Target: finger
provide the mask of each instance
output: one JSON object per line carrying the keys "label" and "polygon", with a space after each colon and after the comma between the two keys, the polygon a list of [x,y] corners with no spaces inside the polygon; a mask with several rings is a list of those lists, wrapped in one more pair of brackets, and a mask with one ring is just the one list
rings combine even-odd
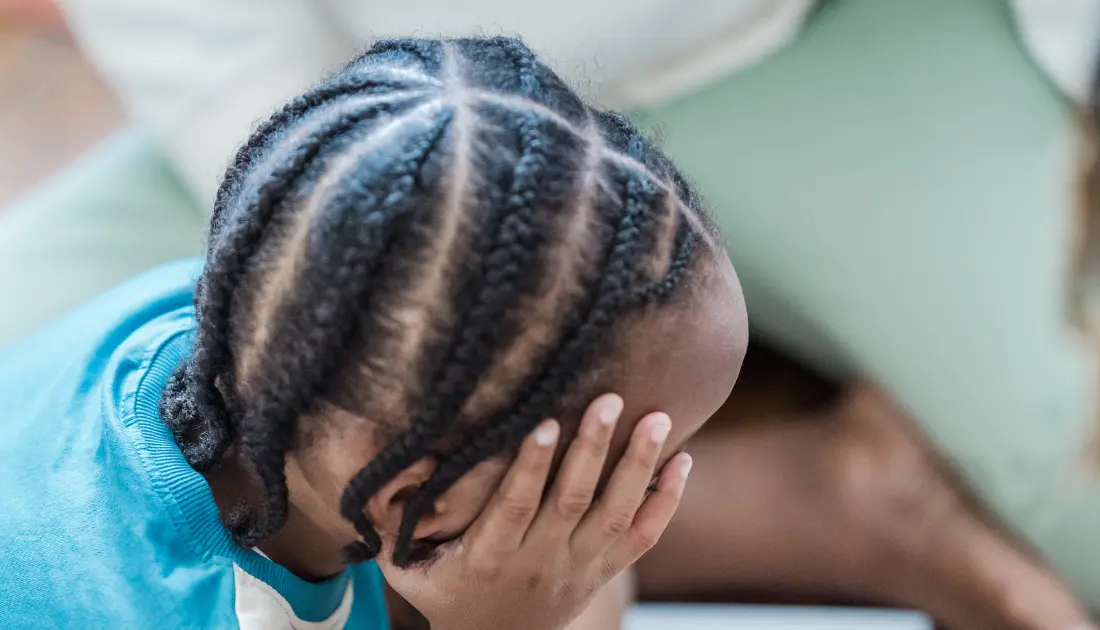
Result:
{"label": "finger", "polygon": [[463,538],[471,551],[488,552],[512,551],[519,547],[532,521],[538,512],[560,433],[560,425],[554,420],[545,420],[522,443],[517,457],[510,467],[489,505]]}
{"label": "finger", "polygon": [[542,540],[568,540],[577,524],[590,506],[604,465],[615,426],[623,410],[623,399],[613,393],[598,398],[589,405],[582,419],[577,436],[570,445],[549,495],[543,504],[536,521],[530,530]]}
{"label": "finger", "polygon": [[653,480],[662,450],[671,428],[671,421],[668,415],[660,412],[646,415],[636,426],[625,454],[615,467],[607,487],[602,496],[585,516],[573,534],[571,547],[574,557],[580,561],[589,561],[601,554],[629,530]]}
{"label": "finger", "polygon": [[605,575],[609,578],[617,574],[633,564],[644,554],[655,546],[671,520],[680,502],[692,464],[692,458],[686,453],[680,453],[669,462],[663,469],[655,492],[649,495],[637,513],[633,524],[621,538],[606,552],[603,563]]}

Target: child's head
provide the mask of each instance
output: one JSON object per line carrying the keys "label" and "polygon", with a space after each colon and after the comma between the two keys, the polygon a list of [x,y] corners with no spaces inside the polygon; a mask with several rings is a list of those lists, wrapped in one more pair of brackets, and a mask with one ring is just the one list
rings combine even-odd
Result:
{"label": "child's head", "polygon": [[623,116],[590,108],[518,40],[490,39],[382,41],[321,86],[291,102],[255,132],[230,166],[215,205],[207,261],[195,295],[199,326],[193,351],[167,388],[161,409],[191,465],[206,471],[230,454],[245,460],[263,486],[264,504],[229,520],[241,543],[252,545],[282,528],[292,500],[287,481],[321,526],[359,537],[377,554],[379,530],[400,529],[397,561],[407,561],[411,540],[457,534],[475,518],[503,474],[510,451],[545,417],[560,418],[568,436],[591,397],[606,390],[621,393],[627,406],[617,435],[620,453],[633,424],[645,411],[664,410],[674,419],[667,456],[720,406],[736,379],[746,342],[744,306],[735,274],[683,176]]}

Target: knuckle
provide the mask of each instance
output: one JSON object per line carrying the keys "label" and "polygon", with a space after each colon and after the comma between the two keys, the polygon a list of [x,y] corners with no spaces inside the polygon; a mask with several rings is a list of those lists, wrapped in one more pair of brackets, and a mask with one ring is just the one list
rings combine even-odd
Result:
{"label": "knuckle", "polygon": [[624,510],[614,510],[607,515],[603,522],[603,529],[604,533],[610,536],[619,537],[628,531],[633,524],[633,512]]}
{"label": "knuckle", "polygon": [[591,505],[593,498],[593,491],[587,489],[577,488],[566,492],[556,501],[556,508],[559,514],[565,517],[570,518],[578,517],[584,514]]}
{"label": "knuckle", "polygon": [[599,577],[599,582],[603,584],[608,582],[615,578],[618,574],[622,572],[622,568],[618,566],[608,558],[606,556],[600,564]]}
{"label": "knuckle", "polygon": [[493,557],[483,554],[476,554],[471,556],[468,564],[471,576],[481,581],[488,582],[498,580],[503,572],[499,562]]}
{"label": "knuckle", "polygon": [[660,539],[660,533],[651,531],[646,529],[641,529],[635,537],[634,544],[636,554],[639,555],[646,553],[656,546]]}
{"label": "knuckle", "polygon": [[506,520],[511,523],[524,523],[531,519],[536,511],[537,505],[518,497],[512,497],[506,496],[502,499],[501,506],[501,513]]}

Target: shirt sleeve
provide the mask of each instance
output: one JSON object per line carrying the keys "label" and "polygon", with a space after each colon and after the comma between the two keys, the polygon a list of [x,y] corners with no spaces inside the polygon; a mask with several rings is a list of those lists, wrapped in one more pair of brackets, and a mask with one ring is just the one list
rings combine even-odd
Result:
{"label": "shirt sleeve", "polygon": [[204,208],[210,207],[224,168],[256,123],[282,104],[346,62],[359,47],[327,14],[319,0],[60,0],[75,38],[136,120],[152,132]]}

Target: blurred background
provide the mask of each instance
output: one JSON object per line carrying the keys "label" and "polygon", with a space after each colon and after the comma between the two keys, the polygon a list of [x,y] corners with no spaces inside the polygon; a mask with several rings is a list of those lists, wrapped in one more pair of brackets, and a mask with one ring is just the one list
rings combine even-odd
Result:
{"label": "blurred background", "polygon": [[51,0],[1,0],[0,5],[0,139],[0,209],[104,137],[123,122],[124,116],[116,99],[72,41],[58,9]]}
{"label": "blurred background", "polygon": [[[669,154],[702,189],[723,228],[748,301],[754,344],[734,397],[713,424],[728,467],[714,473],[710,489],[731,495],[701,503],[696,522],[729,522],[730,541],[651,553],[669,579],[652,599],[882,605],[926,611],[957,630],[1088,630],[1083,610],[1100,608],[1100,485],[1096,477],[1098,311],[1092,304],[1100,258],[1095,79],[1100,33],[1100,0],[606,0],[582,15],[549,3],[419,0],[412,12],[384,3],[320,0],[267,4],[230,0],[178,22],[186,6],[166,0],[72,1],[66,15],[50,0],[0,0],[0,266],[0,296],[34,295],[34,313],[13,298],[0,311],[0,347],[128,276],[166,260],[198,253],[218,173],[252,124],[376,37],[416,32],[425,15],[455,32],[519,33],[586,94],[623,110],[661,138]],[[924,629],[931,626],[925,615],[815,610],[785,616],[782,609],[672,608],[635,612],[634,628],[683,627]],[[896,535],[912,560],[866,573],[835,552],[846,535],[875,545]],[[825,511],[802,512],[825,477],[836,486]],[[947,525],[924,518],[946,504],[959,513]],[[800,477],[816,454],[836,466]],[[10,272],[31,259],[52,261],[28,274]],[[741,519],[756,526],[735,534]],[[687,526],[684,539],[704,538]]]}

